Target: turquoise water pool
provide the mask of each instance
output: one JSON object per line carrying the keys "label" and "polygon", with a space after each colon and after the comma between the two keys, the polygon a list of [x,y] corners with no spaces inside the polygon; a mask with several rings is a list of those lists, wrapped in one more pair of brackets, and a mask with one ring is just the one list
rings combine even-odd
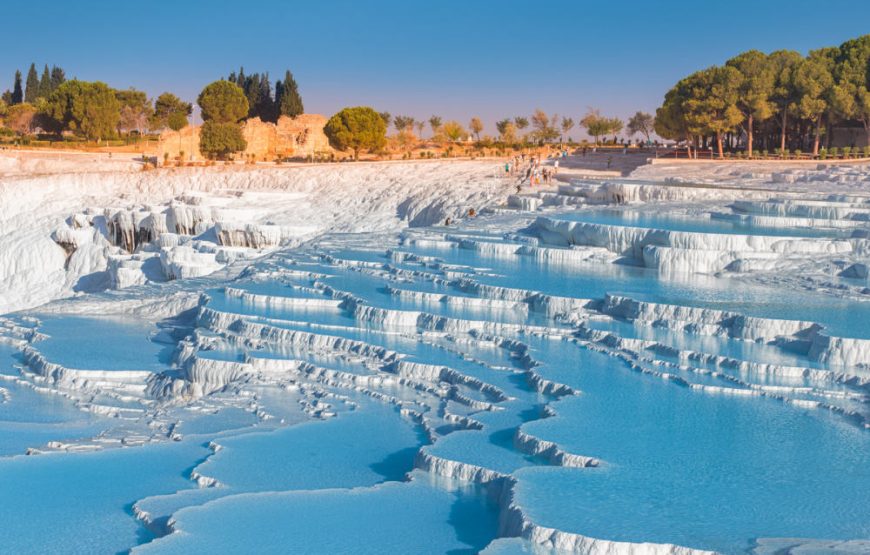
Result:
{"label": "turquoise water pool", "polygon": [[[166,319],[35,313],[38,341],[9,336],[0,346],[0,509],[3,547],[14,552],[264,552],[277,550],[311,553],[518,553],[551,550],[537,531],[551,528],[575,544],[584,538],[621,554],[633,543],[669,544],[730,554],[750,551],[764,538],[864,539],[870,537],[870,449],[866,339],[870,339],[870,302],[829,291],[791,288],[727,275],[660,276],[655,270],[601,260],[556,263],[519,249],[474,248],[470,241],[522,246],[524,224],[504,218],[481,221],[465,232],[430,228],[377,239],[378,248],[359,248],[359,237],[341,236],[258,260],[237,280],[202,279],[194,293],[205,293],[199,306],[165,333]],[[685,213],[632,215],[598,210],[560,216],[578,221],[728,234],[769,232]],[[754,317],[776,331],[775,318],[815,323],[812,329],[761,337],[732,337],[687,308],[708,308]],[[680,322],[667,320],[669,312],[647,322],[602,312],[607,294],[683,308]],[[812,340],[854,351],[849,363],[835,365],[808,350]],[[36,373],[22,355],[26,348],[73,372],[61,377]],[[56,452],[26,458],[27,448]],[[81,444],[93,452],[72,452]]]}

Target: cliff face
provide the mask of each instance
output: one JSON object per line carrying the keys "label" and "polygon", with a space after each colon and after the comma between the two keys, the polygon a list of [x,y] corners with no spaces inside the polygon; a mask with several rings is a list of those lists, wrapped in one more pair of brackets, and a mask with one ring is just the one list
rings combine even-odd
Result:
{"label": "cliff face", "polygon": [[[328,153],[333,151],[323,130],[328,118],[318,114],[303,114],[295,118],[281,116],[276,124],[264,122],[258,118],[252,118],[245,121],[242,127],[242,131],[247,147],[240,157],[246,158],[252,156],[258,161],[265,160],[270,161],[280,157],[303,157],[319,153]],[[161,162],[168,152],[169,160],[175,160],[183,151],[185,160],[203,160],[202,155],[199,151],[199,127],[188,127],[178,131],[166,130],[161,135],[158,150],[158,158]]]}

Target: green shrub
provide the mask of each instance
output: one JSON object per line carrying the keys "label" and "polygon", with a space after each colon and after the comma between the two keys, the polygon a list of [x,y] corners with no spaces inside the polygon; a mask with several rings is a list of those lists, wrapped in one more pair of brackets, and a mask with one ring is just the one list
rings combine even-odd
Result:
{"label": "green shrub", "polygon": [[838,158],[839,154],[839,150],[838,147],[832,147],[829,152],[831,157],[834,158]]}
{"label": "green shrub", "polygon": [[761,151],[761,156],[765,158],[768,156],[768,151],[769,150],[765,149]]}
{"label": "green shrub", "polygon": [[200,151],[208,158],[226,159],[228,155],[237,152],[243,151],[247,145],[244,139],[239,125],[235,123],[218,123],[214,121],[206,121],[203,125],[201,130],[200,145]]}
{"label": "green shrub", "polygon": [[850,146],[847,146],[842,148],[843,158],[849,158],[852,150]]}
{"label": "green shrub", "polygon": [[863,154],[863,157],[870,157],[870,145],[865,145],[862,150]]}
{"label": "green shrub", "polygon": [[828,156],[828,152],[826,148],[821,148],[818,155],[819,159],[825,160]]}

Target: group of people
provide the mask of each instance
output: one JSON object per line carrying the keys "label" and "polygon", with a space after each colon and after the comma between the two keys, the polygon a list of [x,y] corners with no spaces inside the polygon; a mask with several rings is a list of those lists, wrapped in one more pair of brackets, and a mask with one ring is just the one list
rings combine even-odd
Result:
{"label": "group of people", "polygon": [[551,184],[555,175],[558,173],[559,165],[559,159],[567,156],[567,150],[562,150],[556,155],[552,166],[543,166],[541,156],[527,156],[523,153],[515,156],[505,163],[504,167],[506,175],[513,177],[518,177],[517,188],[517,192],[521,191],[521,186],[527,182],[531,186],[546,184]]}

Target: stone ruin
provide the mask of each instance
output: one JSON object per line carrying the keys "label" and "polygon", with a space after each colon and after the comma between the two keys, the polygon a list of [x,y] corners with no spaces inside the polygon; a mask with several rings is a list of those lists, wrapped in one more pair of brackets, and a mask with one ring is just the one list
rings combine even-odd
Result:
{"label": "stone ruin", "polygon": [[[236,158],[249,159],[252,155],[256,161],[272,161],[278,158],[303,158],[317,154],[328,154],[334,152],[323,130],[328,118],[318,114],[302,114],[294,118],[284,116],[280,117],[277,123],[265,122],[258,118],[251,118],[242,123],[242,133],[248,147]],[[183,152],[184,161],[200,161],[204,159],[199,150],[199,139],[200,127],[188,126],[179,131],[166,130],[161,133],[158,149],[158,161],[162,163],[167,152],[170,160],[175,160]]]}

